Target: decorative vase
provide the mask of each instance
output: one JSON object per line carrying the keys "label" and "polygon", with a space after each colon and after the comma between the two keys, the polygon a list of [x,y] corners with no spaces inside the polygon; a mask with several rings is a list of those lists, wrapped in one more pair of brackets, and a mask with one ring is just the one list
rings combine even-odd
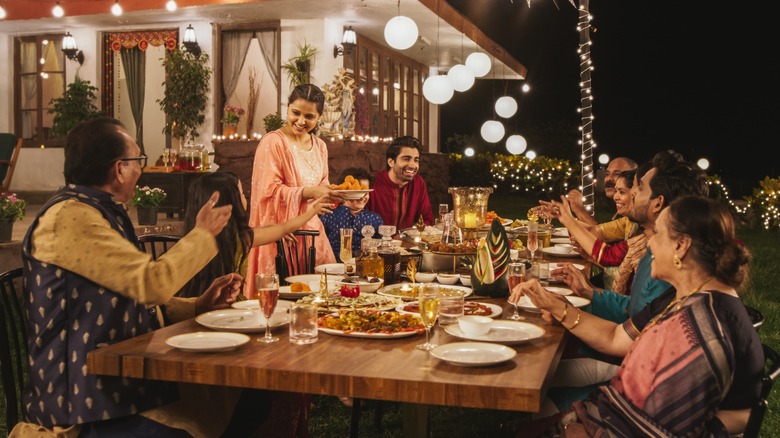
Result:
{"label": "decorative vase", "polygon": [[237,123],[231,124],[226,124],[228,123],[224,124],[223,123],[223,127],[222,134],[227,137],[232,135],[236,135],[237,131]]}
{"label": "decorative vase", "polygon": [[140,207],[136,208],[138,224],[141,225],[157,225],[157,207]]}
{"label": "decorative vase", "polygon": [[10,242],[12,239],[13,228],[14,220],[12,219],[0,219],[0,242]]}

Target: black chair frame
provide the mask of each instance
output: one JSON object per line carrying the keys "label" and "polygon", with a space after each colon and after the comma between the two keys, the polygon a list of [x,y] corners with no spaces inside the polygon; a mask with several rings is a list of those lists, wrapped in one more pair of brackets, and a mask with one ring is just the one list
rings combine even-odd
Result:
{"label": "black chair frame", "polygon": [[743,438],[758,438],[764,418],[768,409],[768,398],[775,380],[780,376],[780,355],[766,344],[762,344],[765,356],[765,373],[762,379],[760,399],[751,410]]}
{"label": "black chair frame", "polygon": [[156,234],[146,234],[138,236],[138,246],[141,251],[152,254],[153,260],[155,260],[166,252],[181,239],[181,236],[176,235]]}
{"label": "black chair frame", "polygon": [[[280,279],[280,284],[287,285],[287,283],[284,279],[290,276],[296,275],[313,274],[316,260],[315,238],[321,234],[318,230],[299,230],[292,233],[296,238],[294,242],[290,242],[284,239],[276,240],[277,254],[275,258],[276,271]],[[297,256],[299,253],[301,247],[305,254],[302,267]]]}
{"label": "black chair frame", "polygon": [[28,360],[27,336],[26,331],[27,316],[22,306],[22,288],[23,268],[15,268],[0,274],[0,372],[5,400],[6,430],[10,431],[19,421],[26,421],[26,418],[21,396],[26,376]]}

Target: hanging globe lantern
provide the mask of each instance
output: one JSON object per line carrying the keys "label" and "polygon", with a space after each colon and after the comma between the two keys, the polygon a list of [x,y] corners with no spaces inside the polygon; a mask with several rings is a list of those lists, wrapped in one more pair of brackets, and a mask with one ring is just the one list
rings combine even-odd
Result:
{"label": "hanging globe lantern", "polygon": [[436,75],[434,76],[429,76],[425,81],[423,85],[423,95],[431,103],[439,105],[447,102],[452,98],[454,91],[452,84],[448,76],[442,75]]}
{"label": "hanging globe lantern", "polygon": [[417,41],[419,33],[416,23],[409,17],[399,15],[389,20],[386,25],[384,31],[384,35],[387,43],[392,47],[398,50],[404,50],[413,46]]}
{"label": "hanging globe lantern", "polygon": [[537,156],[535,152],[531,150],[529,150],[525,155],[527,159],[532,160],[534,160],[536,157]]}
{"label": "hanging globe lantern", "polygon": [[513,116],[517,112],[518,106],[517,101],[513,98],[509,96],[503,96],[498,99],[495,104],[495,110],[498,115],[504,118],[508,118]]}
{"label": "hanging globe lantern", "polygon": [[489,57],[485,53],[479,52],[474,52],[467,57],[465,65],[473,72],[475,77],[482,77],[488,74],[491,68],[491,61]]}
{"label": "hanging globe lantern", "polygon": [[489,120],[482,125],[481,130],[481,135],[484,140],[490,143],[496,143],[502,139],[505,133],[505,130],[503,124],[497,121],[493,120]]}
{"label": "hanging globe lantern", "polygon": [[527,146],[526,140],[520,135],[512,135],[507,138],[506,144],[506,148],[510,153],[514,155],[518,155],[524,152]]}
{"label": "hanging globe lantern", "polygon": [[473,72],[469,68],[462,64],[458,64],[450,69],[447,74],[452,84],[455,91],[464,92],[468,90],[473,86],[475,79]]}

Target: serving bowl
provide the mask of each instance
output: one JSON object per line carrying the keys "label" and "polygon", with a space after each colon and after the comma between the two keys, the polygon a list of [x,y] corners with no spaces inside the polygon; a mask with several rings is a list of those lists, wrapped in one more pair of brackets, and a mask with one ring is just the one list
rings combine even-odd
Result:
{"label": "serving bowl", "polygon": [[439,283],[447,285],[453,285],[458,282],[459,278],[460,278],[458,274],[452,274],[438,273],[437,275],[436,273],[436,278]]}
{"label": "serving bowl", "polygon": [[459,274],[459,278],[461,283],[465,286],[469,286],[470,287],[472,285],[471,280],[471,275],[469,274]]}
{"label": "serving bowl", "polygon": [[345,277],[344,279],[337,283],[339,290],[343,284],[344,285],[354,286],[356,285],[360,286],[361,293],[373,293],[377,291],[384,283],[384,279],[379,279],[379,281],[373,282],[368,281],[366,278],[352,277]]}
{"label": "serving bowl", "polygon": [[436,279],[437,275],[435,272],[417,272],[415,275],[415,280],[418,282],[428,283],[432,282]]}

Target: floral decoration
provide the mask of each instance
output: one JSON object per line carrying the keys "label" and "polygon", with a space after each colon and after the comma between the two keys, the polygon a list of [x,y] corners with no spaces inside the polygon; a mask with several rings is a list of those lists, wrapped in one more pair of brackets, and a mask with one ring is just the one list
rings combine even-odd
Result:
{"label": "floral decoration", "polygon": [[0,220],[8,220],[12,221],[21,220],[25,215],[25,209],[27,202],[20,198],[14,193],[5,193],[0,194]]}
{"label": "floral decoration", "polygon": [[224,113],[222,121],[223,124],[237,124],[239,121],[241,116],[245,115],[245,109],[229,104],[224,107],[223,113]]}
{"label": "floral decoration", "polygon": [[136,186],[134,195],[130,202],[134,207],[147,208],[159,207],[165,199],[167,195],[165,191],[159,188],[151,188],[147,186],[142,187]]}

